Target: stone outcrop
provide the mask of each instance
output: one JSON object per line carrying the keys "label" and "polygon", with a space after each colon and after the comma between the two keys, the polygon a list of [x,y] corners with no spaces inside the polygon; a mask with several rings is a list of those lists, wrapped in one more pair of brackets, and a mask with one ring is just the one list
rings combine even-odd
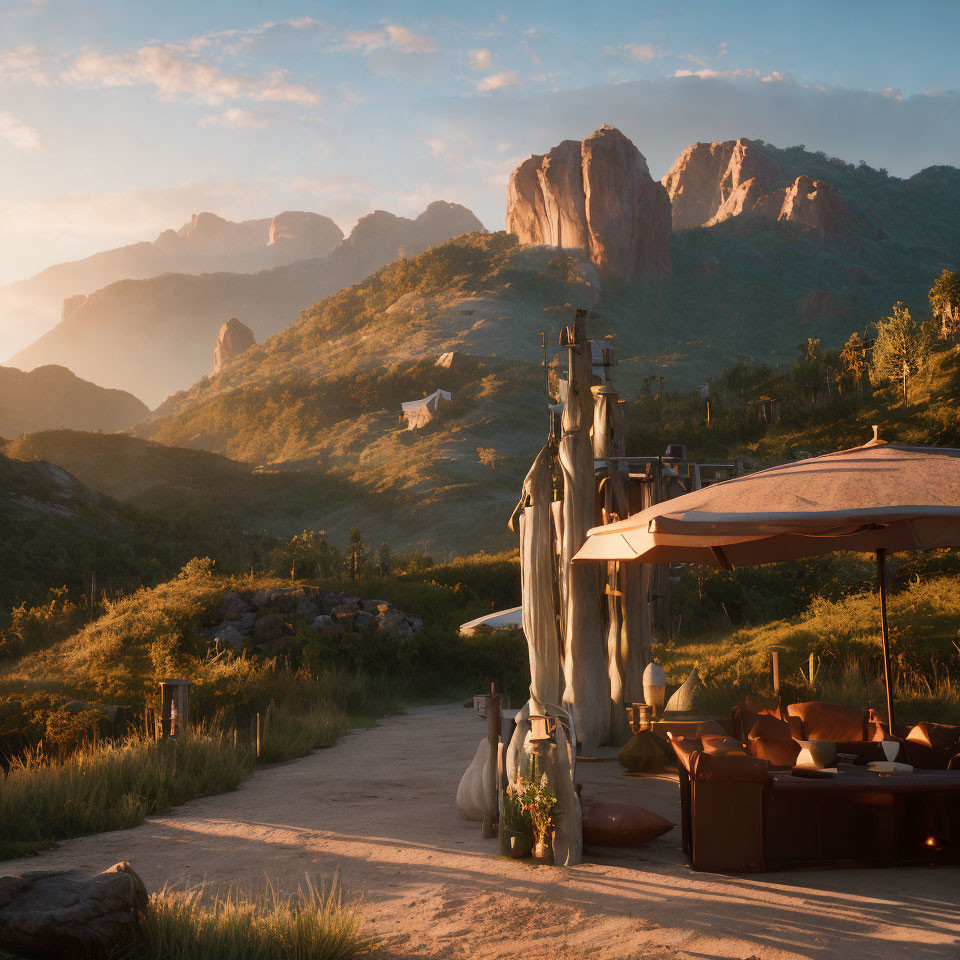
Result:
{"label": "stone outcrop", "polygon": [[714,224],[752,209],[760,198],[780,186],[783,179],[775,160],[763,149],[762,143],[745,139],[722,142],[701,142],[688,146],[680,155],[662,181],[670,198],[673,229],[677,230]]}
{"label": "stone outcrop", "polygon": [[149,908],[148,896],[142,880],[125,860],[94,876],[75,871],[34,871],[0,878],[0,945],[5,950],[28,957],[61,959],[68,957],[106,956],[123,944],[135,931],[140,918]]}
{"label": "stone outcrop", "polygon": [[328,217],[313,213],[297,211],[287,211],[274,217],[270,224],[267,246],[283,251],[285,258],[304,259],[327,256],[343,238],[343,233],[333,220]]}
{"label": "stone outcrop", "polygon": [[248,349],[257,343],[253,331],[234,316],[221,326],[214,352],[213,374],[219,373],[225,365]]}
{"label": "stone outcrop", "polygon": [[864,239],[881,240],[887,235],[865,212],[824,182],[802,175],[792,181],[782,172],[776,159],[761,141],[740,140],[694,144],[684,149],[662,181],[671,201],[673,230],[713,225],[735,218],[746,222],[759,219],[793,223],[809,232],[830,249],[862,250]]}
{"label": "stone outcrop", "polygon": [[622,132],[606,125],[582,141],[565,140],[545,155],[530,156],[512,173],[508,186],[506,226],[523,244],[585,250],[600,274],[631,281],[671,276],[669,241],[670,207],[666,189],[651,178],[645,158]]}
{"label": "stone outcrop", "polygon": [[883,239],[886,235],[875,222],[855,205],[846,201],[837,191],[821,181],[815,180],[807,176],[799,176],[793,184],[785,189],[778,220],[795,223],[803,229],[815,232],[822,238],[826,246],[833,248],[849,248],[857,251],[862,249],[864,238],[876,240]]}

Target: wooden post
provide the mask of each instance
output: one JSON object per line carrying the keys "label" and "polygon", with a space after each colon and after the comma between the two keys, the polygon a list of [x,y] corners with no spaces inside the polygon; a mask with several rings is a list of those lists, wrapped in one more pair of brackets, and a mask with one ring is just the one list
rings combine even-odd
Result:
{"label": "wooden post", "polygon": [[808,673],[810,686],[813,687],[815,680],[815,655],[811,652],[809,656]]}
{"label": "wooden post", "polygon": [[779,650],[775,649],[771,651],[771,662],[773,689],[775,694],[779,694],[780,686],[780,673]]}
{"label": "wooden post", "polygon": [[261,755],[262,737],[262,721],[261,714],[257,711],[255,723],[255,740],[256,758],[259,759]]}
{"label": "wooden post", "polygon": [[486,712],[488,741],[490,750],[490,793],[487,800],[487,812],[484,816],[482,823],[482,836],[486,838],[497,836],[499,803],[499,778],[496,774],[498,766],[499,747],[502,723],[500,697],[496,691],[495,683],[491,682],[490,697]]}
{"label": "wooden post", "polygon": [[96,588],[96,574],[94,570],[91,575],[91,582],[89,603],[90,621],[94,619]]}

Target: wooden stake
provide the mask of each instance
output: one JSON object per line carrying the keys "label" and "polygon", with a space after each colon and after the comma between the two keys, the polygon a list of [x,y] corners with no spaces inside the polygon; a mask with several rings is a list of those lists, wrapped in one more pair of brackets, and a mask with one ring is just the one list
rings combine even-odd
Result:
{"label": "wooden stake", "polygon": [[256,756],[258,760],[261,756],[262,736],[262,720],[260,712],[256,713],[256,732],[255,736],[256,744]]}
{"label": "wooden stake", "polygon": [[809,656],[809,665],[808,667],[809,683],[812,687],[815,681],[815,656],[812,652]]}
{"label": "wooden stake", "polygon": [[780,672],[779,651],[776,650],[771,651],[773,689],[775,693],[779,693],[780,687]]}

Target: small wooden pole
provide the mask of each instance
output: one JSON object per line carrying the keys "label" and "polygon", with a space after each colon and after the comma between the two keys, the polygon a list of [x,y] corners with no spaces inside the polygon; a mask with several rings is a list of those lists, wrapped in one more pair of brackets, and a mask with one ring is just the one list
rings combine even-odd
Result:
{"label": "small wooden pole", "polygon": [[780,671],[779,650],[773,650],[771,653],[771,659],[773,690],[775,694],[779,694],[780,686]]}
{"label": "small wooden pole", "polygon": [[809,664],[808,669],[809,683],[811,687],[814,685],[815,677],[815,656],[812,652],[809,656]]}
{"label": "small wooden pole", "polygon": [[[500,696],[496,693],[495,683],[491,683],[490,692],[490,698],[486,715],[488,730],[488,739],[490,750],[490,761],[492,771],[497,770],[500,737],[502,724],[501,717]],[[491,777],[492,785],[491,794],[488,798],[488,814],[484,816],[482,824],[482,835],[486,838],[494,837],[497,833],[499,806],[499,782],[497,777]]]}
{"label": "small wooden pole", "polygon": [[237,749],[238,743],[238,729],[236,723],[233,726],[233,745],[234,749]]}
{"label": "small wooden pole", "polygon": [[258,760],[261,756],[262,736],[262,721],[261,714],[257,711],[256,718],[256,756]]}

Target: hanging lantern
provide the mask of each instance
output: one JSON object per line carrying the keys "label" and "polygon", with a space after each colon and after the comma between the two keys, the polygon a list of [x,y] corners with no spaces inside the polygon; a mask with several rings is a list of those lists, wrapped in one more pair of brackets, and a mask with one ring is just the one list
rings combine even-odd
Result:
{"label": "hanging lantern", "polygon": [[645,702],[652,707],[655,714],[659,713],[662,709],[665,697],[666,679],[663,669],[655,663],[651,662],[645,668],[642,679],[644,698]]}

